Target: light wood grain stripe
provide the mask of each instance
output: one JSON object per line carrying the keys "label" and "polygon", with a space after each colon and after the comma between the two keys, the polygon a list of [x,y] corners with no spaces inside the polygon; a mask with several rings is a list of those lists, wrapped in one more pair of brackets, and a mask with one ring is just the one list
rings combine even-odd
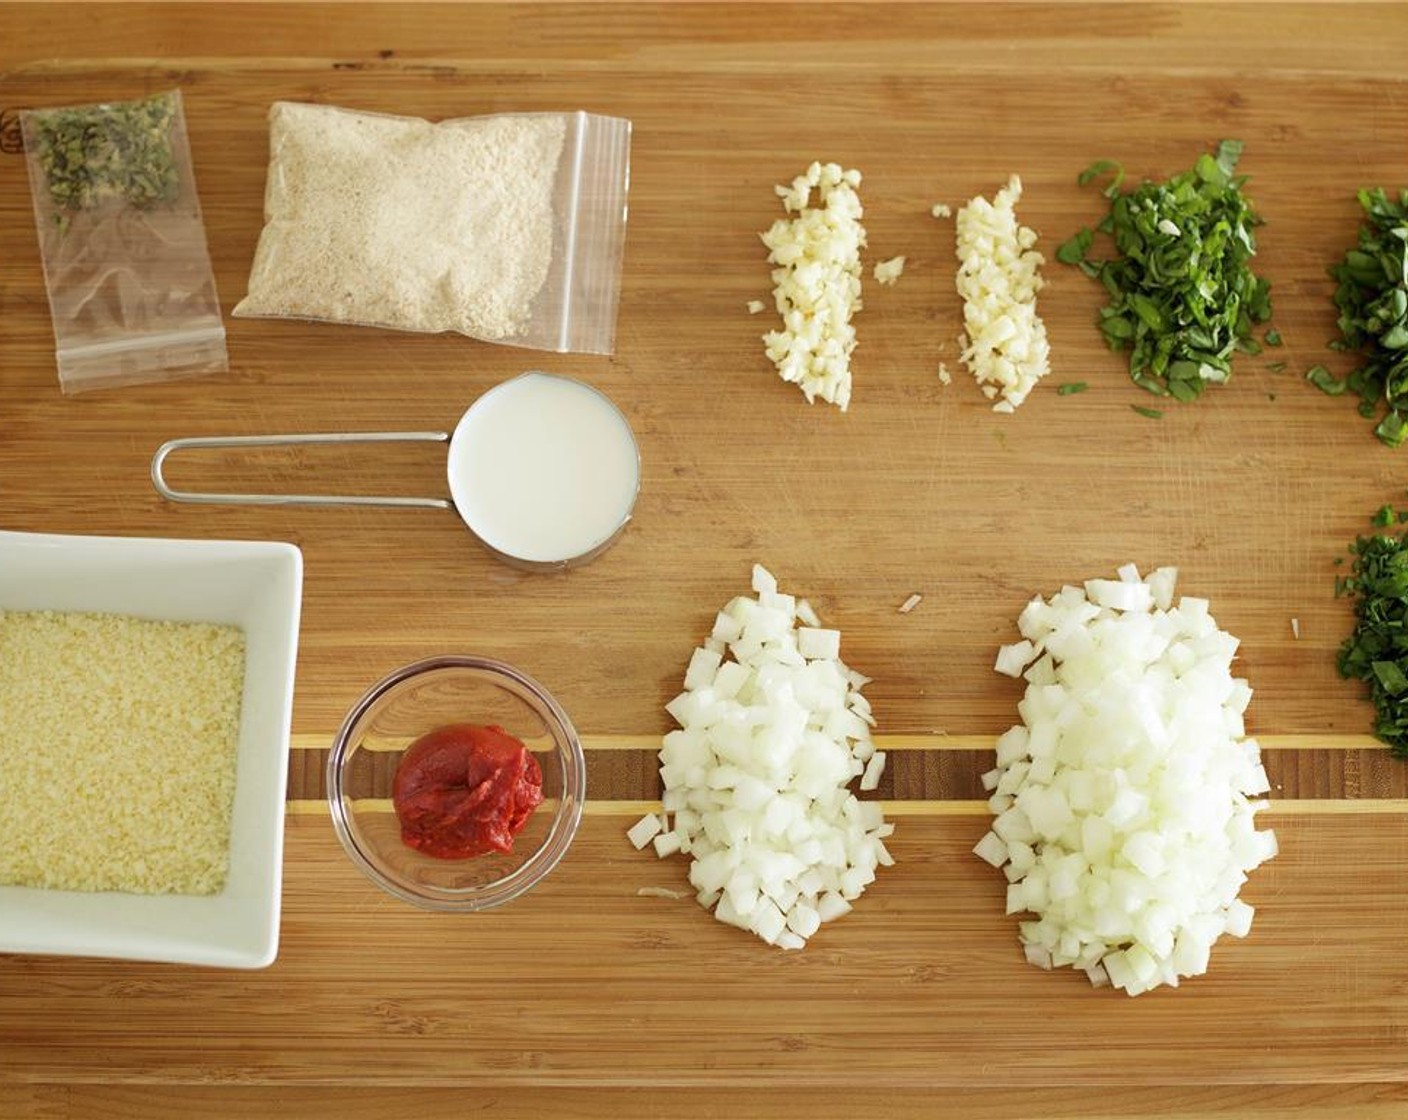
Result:
{"label": "light wood grain stripe", "polygon": [[[12,70],[16,78],[132,72],[209,71],[241,74],[359,72],[438,78],[455,77],[467,69],[459,58],[418,58],[413,61],[295,55],[256,57],[195,55],[182,57],[62,58],[27,60]],[[1011,72],[1004,59],[991,60],[971,50],[939,54],[936,42],[926,39],[906,49],[904,44],[889,40],[883,49],[883,63],[889,75],[909,74],[928,77],[940,61],[947,71],[979,75],[1007,75]],[[658,48],[653,56],[659,69],[721,75],[774,75],[779,67],[777,54],[763,46],[751,57],[735,43],[712,57],[696,48],[686,57]],[[555,55],[504,59],[484,57],[474,59],[474,73],[511,75],[548,68],[564,76],[637,75],[638,59],[587,59]],[[1363,78],[1364,66],[1342,69],[1320,58],[1300,58],[1260,71],[1265,77],[1286,79]],[[864,44],[831,44],[827,64],[829,70],[869,77],[877,61],[877,50]],[[1068,55],[1062,69],[1071,74],[1127,74],[1128,64]],[[1187,79],[1226,78],[1226,67],[1166,62],[1158,68],[1162,76]],[[1386,60],[1374,70],[1374,80],[1387,86],[1402,82]]]}
{"label": "light wood grain stripe", "polygon": [[[1300,799],[1272,802],[1268,813],[1281,816],[1379,815],[1408,814],[1408,799]],[[888,800],[880,802],[887,817],[938,817],[987,815],[986,802],[979,800]],[[632,818],[661,810],[661,802],[652,800],[588,800],[584,806],[584,815]],[[287,813],[299,816],[327,815],[328,809],[326,801],[315,799],[295,799],[287,802]],[[390,799],[361,799],[354,802],[354,809],[364,812],[393,812]]]}
{"label": "light wood grain stripe", "polygon": [[[1254,736],[1263,750],[1288,751],[1309,751],[1314,750],[1347,751],[1386,750],[1385,744],[1368,734],[1268,734]],[[996,735],[940,734],[879,734],[873,739],[878,750],[888,751],[991,751],[995,749]],[[583,748],[588,751],[658,751],[662,737],[656,735],[597,734],[581,736]],[[330,747],[332,734],[300,733],[291,736],[291,747],[296,750],[321,750]],[[371,749],[398,750],[405,745],[389,739],[385,744]]]}

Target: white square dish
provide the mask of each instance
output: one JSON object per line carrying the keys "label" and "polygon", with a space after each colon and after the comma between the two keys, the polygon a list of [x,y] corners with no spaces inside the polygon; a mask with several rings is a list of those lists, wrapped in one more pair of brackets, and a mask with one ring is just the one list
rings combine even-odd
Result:
{"label": "white square dish", "polygon": [[239,968],[261,968],[273,963],[278,949],[285,803],[292,704],[301,603],[302,557],[297,547],[283,543],[52,535],[0,531],[0,609],[105,612],[155,620],[233,624],[244,629],[246,644],[227,882],[220,893],[207,896],[158,895],[52,890],[0,885],[0,952],[95,956]]}

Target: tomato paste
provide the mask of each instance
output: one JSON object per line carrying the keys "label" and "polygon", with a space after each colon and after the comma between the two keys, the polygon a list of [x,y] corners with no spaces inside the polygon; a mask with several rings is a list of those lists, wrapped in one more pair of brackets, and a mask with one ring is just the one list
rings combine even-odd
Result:
{"label": "tomato paste", "polygon": [[434,730],[416,740],[401,758],[393,781],[393,802],[406,846],[442,859],[463,859],[494,851],[511,853],[514,839],[543,798],[541,767],[522,742],[499,727],[456,724]]}

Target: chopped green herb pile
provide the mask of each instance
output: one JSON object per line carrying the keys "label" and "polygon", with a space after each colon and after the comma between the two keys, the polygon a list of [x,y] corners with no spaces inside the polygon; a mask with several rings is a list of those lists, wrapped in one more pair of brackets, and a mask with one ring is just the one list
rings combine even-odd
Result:
{"label": "chopped green herb pile", "polygon": [[33,126],[39,164],[44,173],[50,197],[56,206],[65,210],[89,210],[112,198],[118,198],[141,209],[176,198],[180,185],[169,133],[179,105],[174,95],[164,94],[149,99],[35,113]]}
{"label": "chopped green herb pile", "polygon": [[[1389,746],[1394,757],[1408,759],[1408,543],[1404,538],[1381,534],[1357,539],[1350,549],[1354,557],[1352,574],[1336,578],[1336,595],[1357,595],[1355,629],[1338,650],[1337,666],[1341,677],[1368,682],[1376,711],[1374,734]],[[1372,518],[1375,525],[1386,526],[1394,522],[1394,511],[1386,505]]]}
{"label": "chopped green herb pile", "polygon": [[1252,336],[1253,324],[1266,321],[1272,315],[1268,282],[1254,275],[1248,263],[1255,252],[1254,227],[1262,223],[1241,191],[1247,177],[1233,174],[1243,147],[1239,141],[1224,140],[1215,157],[1204,152],[1192,169],[1163,183],[1145,181],[1129,193],[1122,193],[1123,169],[1111,160],[1093,164],[1077,178],[1082,185],[1107,172],[1114,177],[1104,192],[1112,208],[1095,229],[1112,235],[1119,256],[1109,261],[1089,257],[1095,234],[1085,227],[1056,251],[1057,260],[1077,266],[1104,285],[1111,300],[1100,312],[1100,328],[1112,350],[1130,349],[1130,373],[1134,382],[1154,394],[1187,402],[1197,398],[1208,384],[1228,381],[1234,350],[1256,353],[1262,348]]}
{"label": "chopped green herb pile", "polygon": [[1360,397],[1359,412],[1366,418],[1372,418],[1382,402],[1388,409],[1373,431],[1386,446],[1399,447],[1408,437],[1408,307],[1408,257],[1404,256],[1408,233],[1408,190],[1402,191],[1396,203],[1381,189],[1360,189],[1357,197],[1368,218],[1359,228],[1358,247],[1347,252],[1342,262],[1329,270],[1338,285],[1333,301],[1339,310],[1338,326],[1342,337],[1330,343],[1332,349],[1358,351],[1366,360],[1344,379],[1337,379],[1319,364],[1307,371],[1307,379],[1331,396],[1350,390]]}

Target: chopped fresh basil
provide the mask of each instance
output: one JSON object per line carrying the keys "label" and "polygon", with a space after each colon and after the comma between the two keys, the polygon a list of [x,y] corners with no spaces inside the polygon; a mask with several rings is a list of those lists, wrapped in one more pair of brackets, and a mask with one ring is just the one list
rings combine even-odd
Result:
{"label": "chopped fresh basil", "polygon": [[1335,396],[1342,395],[1349,386],[1347,381],[1335,378],[1324,365],[1316,365],[1307,370],[1305,378],[1327,395]]}
{"label": "chopped fresh basil", "polygon": [[[1101,281],[1111,300],[1100,313],[1099,327],[1111,350],[1130,350],[1130,378],[1149,392],[1187,402],[1199,397],[1207,385],[1227,382],[1234,352],[1260,353],[1261,345],[1253,336],[1253,325],[1271,318],[1269,283],[1252,272],[1249,262],[1255,253],[1254,227],[1262,223],[1242,191],[1246,178],[1234,174],[1243,144],[1228,139],[1220,144],[1216,155],[1204,154],[1192,169],[1163,183],[1145,181],[1128,193],[1122,193],[1123,167],[1112,161],[1095,162],[1077,177],[1082,186],[1109,172],[1113,179],[1104,192],[1111,201],[1109,212],[1095,228],[1112,236],[1117,256],[1102,261],[1089,257],[1094,233],[1085,227],[1058,248],[1056,258]],[[1268,332],[1268,345],[1280,345],[1280,335]]]}

